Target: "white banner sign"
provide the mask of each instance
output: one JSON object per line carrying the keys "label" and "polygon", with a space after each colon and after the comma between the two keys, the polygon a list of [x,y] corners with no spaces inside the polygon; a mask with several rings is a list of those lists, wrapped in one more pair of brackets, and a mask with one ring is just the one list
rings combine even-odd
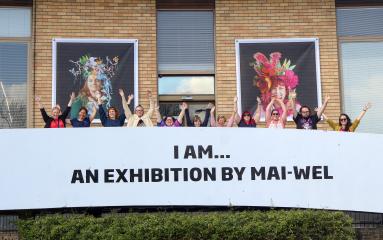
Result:
{"label": "white banner sign", "polygon": [[115,206],[254,206],[332,209],[377,212],[383,212],[383,195],[381,191],[383,183],[381,152],[383,144],[383,135],[316,131],[230,128],[78,128],[76,129],[47,129],[1,130],[0,135],[1,158],[0,163],[0,210],[76,207]]}

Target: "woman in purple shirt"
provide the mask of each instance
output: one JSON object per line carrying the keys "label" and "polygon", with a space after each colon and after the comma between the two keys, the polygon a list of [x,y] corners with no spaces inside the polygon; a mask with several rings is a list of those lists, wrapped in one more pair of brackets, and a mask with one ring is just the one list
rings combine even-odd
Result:
{"label": "woman in purple shirt", "polygon": [[182,121],[185,113],[186,105],[187,107],[186,103],[182,103],[180,106],[181,111],[177,119],[173,119],[175,118],[171,116],[165,116],[162,118],[160,113],[159,110],[159,106],[157,105],[155,106],[155,110],[157,121],[157,126],[160,127],[178,127],[182,126]]}

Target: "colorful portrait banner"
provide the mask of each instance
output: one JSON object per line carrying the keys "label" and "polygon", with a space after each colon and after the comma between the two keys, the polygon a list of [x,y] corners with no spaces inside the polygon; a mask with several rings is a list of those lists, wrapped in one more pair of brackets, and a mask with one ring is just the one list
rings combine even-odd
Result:
{"label": "colorful portrait banner", "polygon": [[[307,105],[313,109],[321,105],[321,93],[318,38],[293,38],[291,39],[276,39],[242,40],[236,40],[237,87],[238,100],[240,113],[246,111],[255,112],[260,101],[261,107],[261,115],[264,120],[266,107],[270,102],[272,98],[280,99],[286,105],[288,113],[288,119],[292,120],[293,108],[299,109],[302,105]],[[281,112],[282,108],[277,100],[272,107]],[[296,98],[294,107],[292,98]]]}
{"label": "colorful portrait banner", "polygon": [[74,92],[76,96],[70,114],[70,118],[76,118],[80,107],[86,107],[89,115],[94,111],[98,110],[97,98],[102,98],[104,108],[113,106],[122,111],[121,97],[118,90],[123,89],[126,95],[130,94],[134,94],[136,104],[138,95],[138,41],[134,39],[53,39],[53,52],[52,77],[53,81],[52,88],[52,106],[58,104],[63,107],[67,105],[71,93]]}

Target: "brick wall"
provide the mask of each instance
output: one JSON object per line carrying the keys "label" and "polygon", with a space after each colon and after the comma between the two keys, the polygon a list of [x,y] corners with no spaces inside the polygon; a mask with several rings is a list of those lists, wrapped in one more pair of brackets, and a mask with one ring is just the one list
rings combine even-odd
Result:
{"label": "brick wall", "polygon": [[[326,112],[329,117],[336,119],[340,111],[340,102],[336,27],[335,0],[312,0],[308,1],[292,0],[288,1],[278,0],[258,0],[254,1],[232,0],[216,0],[215,16],[216,20],[216,95],[217,113],[229,115],[232,108],[232,99],[236,92],[235,39],[318,37],[320,41],[320,55],[322,90],[322,96],[329,94],[332,98]],[[45,106],[50,106],[51,98],[51,71],[52,55],[51,42],[52,38],[135,38],[139,40],[139,82],[140,96],[143,96],[148,88],[157,93],[156,51],[156,17],[155,0],[97,0],[93,1],[83,0],[36,0],[34,17],[36,30],[34,52],[35,56],[34,67],[35,74],[34,83],[34,94],[41,95]],[[35,104],[32,127],[43,127],[43,121]],[[143,106],[148,108],[148,102],[143,98]],[[320,124],[321,128],[328,128],[326,124]]]}
{"label": "brick wall", "polygon": [[[34,0],[34,6],[35,36],[34,55],[35,53],[34,68],[35,73],[33,94],[42,96],[43,100],[43,104],[47,107],[51,107],[52,71],[52,38],[111,38],[138,39],[139,43],[139,89],[140,102],[145,108],[149,105],[146,99],[146,90],[151,89],[154,93],[157,92],[156,47],[156,17],[155,0],[40,0]],[[34,104],[33,122],[30,124],[34,127],[43,127],[43,122],[38,107]]]}
{"label": "brick wall", "polygon": [[[235,39],[281,38],[288,38],[315,37],[319,38],[320,46],[320,56],[322,91],[322,96],[330,95],[331,101],[327,108],[326,113],[330,118],[337,119],[340,111],[339,77],[338,70],[338,59],[336,29],[335,0],[308,0],[304,1],[300,0],[256,0],[252,1],[236,0],[216,0],[216,8],[215,12],[216,24],[216,93],[217,113],[229,115],[232,108],[232,97],[236,95],[236,86]],[[320,124],[321,128],[327,128],[327,124]],[[289,124],[290,128],[295,125]]]}

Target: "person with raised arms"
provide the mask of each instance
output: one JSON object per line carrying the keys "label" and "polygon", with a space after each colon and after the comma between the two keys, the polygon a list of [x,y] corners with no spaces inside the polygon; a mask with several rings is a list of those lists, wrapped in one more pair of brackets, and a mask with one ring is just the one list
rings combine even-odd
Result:
{"label": "person with raised arms", "polygon": [[[272,98],[272,99],[266,108],[266,127],[269,128],[276,128],[281,129],[285,128],[285,126],[287,119],[287,110],[286,106],[283,101],[278,98]],[[280,114],[278,110],[274,108],[275,109],[272,109],[274,105],[275,102],[278,102],[279,106],[281,106],[282,110],[282,116],[280,116]]]}
{"label": "person with raised arms", "polygon": [[257,108],[253,116],[251,115],[250,111],[244,111],[240,117],[238,113],[236,114],[236,118],[235,120],[239,128],[240,127],[256,127],[260,120],[260,115],[262,106],[261,101],[259,97],[257,97]]}
{"label": "person with raised arms", "polygon": [[86,107],[80,107],[77,118],[69,119],[71,120],[67,119],[67,123],[71,124],[73,128],[82,127],[90,127],[91,123],[94,119],[96,115],[97,111],[97,110],[96,106],[93,106],[92,114],[88,116],[88,111]]}
{"label": "person with raised arms", "polygon": [[[120,114],[119,113],[116,107],[109,107],[107,110],[107,115],[102,105],[103,103],[102,99],[99,95],[97,98],[99,109],[100,119],[103,127],[118,127],[123,126],[126,118],[126,116],[124,112]],[[121,97],[123,106],[127,105],[123,90],[119,88],[119,93]]]}
{"label": "person with raised arms", "polygon": [[364,116],[368,109],[371,108],[371,103],[367,103],[363,108],[361,112],[357,118],[356,118],[352,123],[350,118],[347,114],[343,113],[339,115],[338,123],[330,119],[324,114],[322,114],[324,118],[332,129],[335,131],[350,132],[354,132],[358,126],[361,120]]}
{"label": "person with raised arms", "polygon": [[235,116],[237,112],[237,97],[234,97],[234,103],[233,110],[232,114],[228,120],[226,120],[226,117],[222,115],[218,115],[217,120],[216,122],[215,118],[215,106],[212,107],[210,113],[210,126],[213,127],[233,127],[234,123]]}
{"label": "person with raised arms", "polygon": [[212,107],[212,105],[210,102],[207,106],[205,113],[204,121],[202,122],[200,117],[197,115],[196,114],[193,118],[193,120],[191,120],[187,103],[185,103],[186,105],[185,116],[186,114],[186,122],[188,127],[207,127],[210,116],[210,111]]}
{"label": "person with raised arms", "polygon": [[127,103],[123,104],[124,109],[126,113],[127,119],[128,120],[127,127],[153,127],[153,124],[151,120],[154,110],[154,101],[152,97],[152,94],[150,90],[147,91],[147,96],[149,100],[149,105],[150,103],[149,109],[147,113],[144,112],[144,108],[140,105],[139,105],[135,108],[135,112],[133,115],[129,107],[129,105],[133,99],[134,97],[132,94],[128,96],[128,100]]}
{"label": "person with raised arms", "polygon": [[[307,106],[303,105],[300,109],[298,114],[297,109],[293,108],[294,113],[293,115],[293,119],[296,124],[296,128],[299,129],[312,130],[316,130],[317,128],[317,124],[321,119],[322,114],[327,106],[328,102],[331,98],[328,96],[326,96],[325,100],[322,106],[318,108],[318,111],[313,114],[311,114],[311,109]],[[294,107],[296,96],[292,96],[293,104]]]}
{"label": "person with raised arms", "polygon": [[167,116],[161,117],[160,110],[159,112],[159,107],[156,103],[155,110],[157,121],[157,126],[160,127],[181,127],[182,125],[182,121],[185,114],[186,107],[186,103],[184,101],[180,106],[181,111],[176,120],[173,116]]}
{"label": "person with raised arms", "polygon": [[35,101],[36,101],[40,109],[45,124],[44,128],[65,128],[66,126],[66,119],[71,109],[71,106],[75,98],[75,93],[70,94],[70,99],[68,104],[67,107],[63,113],[61,113],[61,109],[58,104],[52,108],[51,116],[48,115],[45,110],[41,102],[41,97],[37,96],[35,97]]}

